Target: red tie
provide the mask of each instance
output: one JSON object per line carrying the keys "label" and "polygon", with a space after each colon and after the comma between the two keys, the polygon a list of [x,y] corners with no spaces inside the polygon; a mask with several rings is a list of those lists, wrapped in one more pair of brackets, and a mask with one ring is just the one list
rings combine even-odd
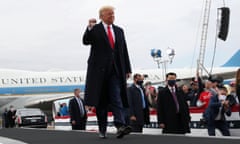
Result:
{"label": "red tie", "polygon": [[111,48],[114,49],[114,42],[113,37],[110,26],[108,24],[107,29],[108,37]]}

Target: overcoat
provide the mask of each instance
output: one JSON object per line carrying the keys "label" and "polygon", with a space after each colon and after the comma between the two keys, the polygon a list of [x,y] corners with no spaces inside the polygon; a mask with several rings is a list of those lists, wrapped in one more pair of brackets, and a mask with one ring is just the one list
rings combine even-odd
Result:
{"label": "overcoat", "polygon": [[[184,99],[184,94],[176,88],[176,94],[178,101],[179,105],[179,109],[180,121],[178,117],[177,119],[176,109],[176,105],[174,101],[173,97],[168,87],[165,87],[164,89],[159,92],[157,103],[158,107],[157,109],[158,113],[158,121],[159,123],[163,123],[165,124],[165,128],[163,129],[163,133],[179,133],[183,134],[191,132],[190,131],[189,125],[190,119],[190,115],[187,103],[186,102]],[[179,129],[180,126],[183,129]]]}
{"label": "overcoat", "polygon": [[114,49],[111,47],[103,24],[101,22],[97,24],[90,30],[87,28],[84,34],[83,39],[83,44],[87,45],[91,45],[90,54],[88,61],[88,65],[86,79],[85,95],[85,99],[86,105],[91,106],[99,107],[101,105],[105,105],[105,101],[107,93],[105,90],[104,86],[109,77],[109,68],[114,67],[116,70],[120,80],[121,94],[122,102],[124,107],[128,107],[127,91],[126,78],[126,73],[131,73],[131,69],[129,57],[123,29],[115,25],[112,25],[115,37]]}

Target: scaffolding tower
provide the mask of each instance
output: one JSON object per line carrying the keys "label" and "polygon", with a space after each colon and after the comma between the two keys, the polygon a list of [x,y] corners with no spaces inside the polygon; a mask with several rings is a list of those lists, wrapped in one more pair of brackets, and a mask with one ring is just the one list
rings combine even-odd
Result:
{"label": "scaffolding tower", "polygon": [[204,64],[205,52],[207,39],[208,27],[210,14],[211,4],[211,0],[205,0],[205,3],[203,17],[203,22],[201,34],[200,48],[199,55],[197,62],[197,71],[201,77],[203,74],[204,69],[205,71]]}

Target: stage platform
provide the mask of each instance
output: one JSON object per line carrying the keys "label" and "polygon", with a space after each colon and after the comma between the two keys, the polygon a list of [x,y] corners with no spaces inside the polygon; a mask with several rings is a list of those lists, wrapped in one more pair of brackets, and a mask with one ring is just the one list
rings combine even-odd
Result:
{"label": "stage platform", "polygon": [[122,139],[117,139],[114,134],[108,134],[108,139],[99,139],[97,133],[93,132],[68,131],[47,130],[33,129],[27,129],[16,128],[12,129],[0,129],[0,136],[9,138],[21,141],[30,144],[154,144],[158,143],[165,144],[229,144],[227,143],[234,144],[239,144],[240,140],[239,138],[229,137],[228,138],[222,137],[198,137],[186,136],[164,135],[152,135],[132,134],[127,136]]}

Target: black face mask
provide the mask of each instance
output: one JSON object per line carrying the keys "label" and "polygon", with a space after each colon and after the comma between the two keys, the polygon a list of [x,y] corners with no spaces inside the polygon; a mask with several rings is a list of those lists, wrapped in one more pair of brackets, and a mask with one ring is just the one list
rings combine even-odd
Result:
{"label": "black face mask", "polygon": [[176,80],[168,80],[168,85],[172,87],[175,86],[176,82]]}
{"label": "black face mask", "polygon": [[136,83],[137,85],[142,86],[144,82],[143,80],[138,80]]}

